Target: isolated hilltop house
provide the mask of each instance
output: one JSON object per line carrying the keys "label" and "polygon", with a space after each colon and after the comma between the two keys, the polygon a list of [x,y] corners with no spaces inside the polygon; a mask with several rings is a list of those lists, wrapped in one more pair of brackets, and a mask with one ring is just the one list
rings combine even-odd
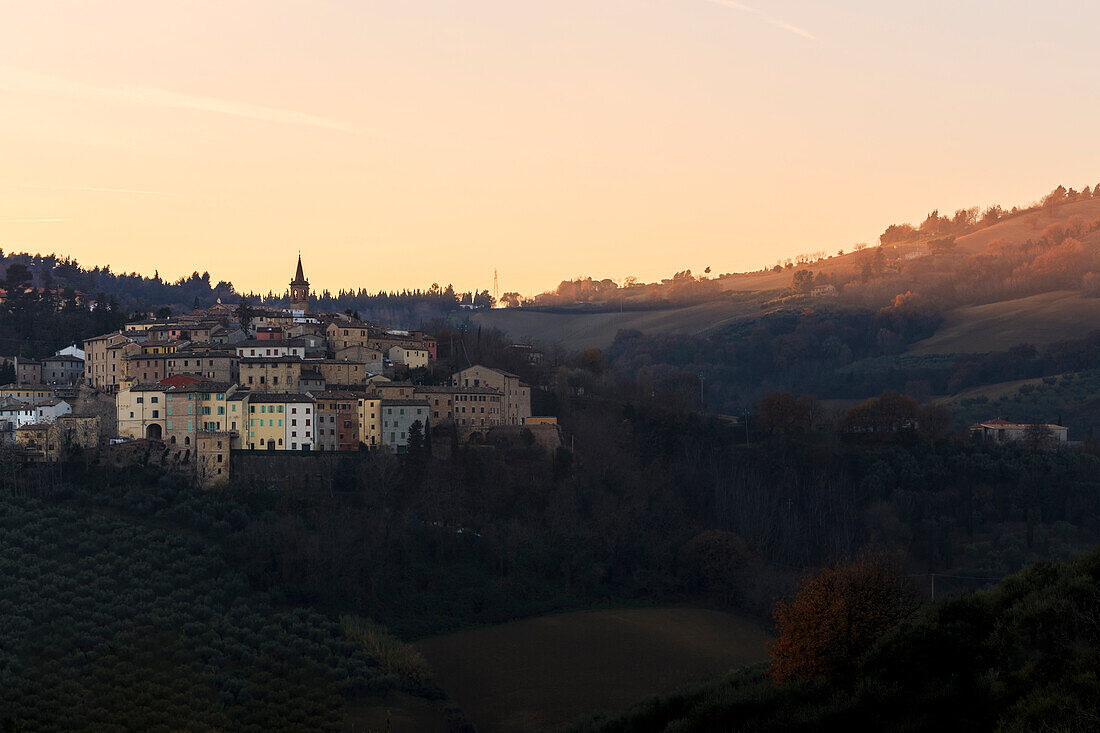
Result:
{"label": "isolated hilltop house", "polygon": [[1068,427],[1052,424],[1026,424],[1014,423],[998,418],[970,426],[971,435],[977,437],[999,443],[1022,442],[1037,439],[1048,438],[1055,443],[1065,443],[1068,439]]}
{"label": "isolated hilltop house", "polygon": [[838,294],[837,288],[831,284],[821,284],[813,287],[811,291],[811,297],[836,297]]}

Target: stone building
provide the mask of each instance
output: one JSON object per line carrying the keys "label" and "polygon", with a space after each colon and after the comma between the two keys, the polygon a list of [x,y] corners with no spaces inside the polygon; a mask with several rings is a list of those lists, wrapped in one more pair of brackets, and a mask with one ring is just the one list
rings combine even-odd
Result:
{"label": "stone building", "polygon": [[298,392],[303,366],[302,358],[294,356],[242,358],[239,363],[239,381],[241,386],[249,388],[253,392]]}
{"label": "stone building", "polygon": [[203,432],[198,435],[196,450],[196,473],[199,484],[205,488],[215,488],[227,485],[230,478],[231,446],[233,436],[227,432]]}
{"label": "stone building", "polygon": [[125,357],[141,353],[141,349],[136,340],[127,334],[116,332],[85,340],[83,344],[86,353],[85,366],[85,383],[92,387],[104,391],[117,392],[121,381],[125,376]]}
{"label": "stone building", "polygon": [[299,254],[295,276],[293,280],[289,283],[289,289],[290,299],[289,306],[291,311],[296,311],[300,312],[304,315],[309,313],[309,300],[310,290],[309,283],[304,276],[300,253]]}
{"label": "stone building", "polygon": [[358,449],[360,440],[359,413],[359,395],[351,392],[339,391],[328,391],[316,395],[316,444],[318,449],[324,451],[352,451]]}
{"label": "stone building", "polygon": [[42,383],[50,385],[67,386],[75,385],[84,375],[84,360],[75,356],[58,354],[42,360]]}
{"label": "stone building", "polygon": [[522,425],[525,419],[531,416],[531,405],[530,386],[522,382],[518,375],[480,365],[475,365],[455,373],[452,377],[452,386],[461,387],[486,387],[501,393],[503,400],[503,423],[507,425]]}

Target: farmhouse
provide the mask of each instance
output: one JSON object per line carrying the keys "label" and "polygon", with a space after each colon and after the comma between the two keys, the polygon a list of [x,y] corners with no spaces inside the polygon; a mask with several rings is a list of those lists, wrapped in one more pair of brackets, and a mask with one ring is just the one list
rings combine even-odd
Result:
{"label": "farmhouse", "polygon": [[970,431],[973,436],[998,443],[1025,442],[1031,440],[1048,438],[1055,443],[1065,443],[1068,439],[1068,429],[1063,426],[1051,424],[1025,424],[1013,423],[999,418],[971,425]]}

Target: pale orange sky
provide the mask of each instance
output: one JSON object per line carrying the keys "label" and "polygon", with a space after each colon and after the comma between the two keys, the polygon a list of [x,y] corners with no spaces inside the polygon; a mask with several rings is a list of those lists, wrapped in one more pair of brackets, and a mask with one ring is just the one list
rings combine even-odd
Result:
{"label": "pale orange sky", "polygon": [[172,277],[204,270],[245,290],[284,290],[300,248],[314,289],[364,286],[371,290],[453,283],[459,289],[490,288],[496,267],[503,291],[538,292],[576,275],[654,280],[680,269],[738,271],[774,264],[777,258],[871,241],[892,221],[918,221],[932,208],[1027,203],[1059,183],[1077,187],[1100,181],[1100,76],[1092,37],[1100,21],[1096,2],[945,2],[653,0],[314,0],[310,2],[0,1],[0,248],[60,253],[93,265]]}

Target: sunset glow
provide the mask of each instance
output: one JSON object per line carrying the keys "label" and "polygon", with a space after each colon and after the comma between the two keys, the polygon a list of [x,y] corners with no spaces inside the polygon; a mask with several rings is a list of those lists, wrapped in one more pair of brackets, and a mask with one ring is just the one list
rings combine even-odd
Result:
{"label": "sunset glow", "polygon": [[172,278],[205,269],[245,290],[282,290],[300,249],[315,291],[340,288],[397,289],[452,283],[459,289],[489,288],[498,269],[501,289],[534,294],[576,275],[655,280],[682,269],[755,270],[804,251],[834,251],[874,239],[891,222],[921,220],[929,209],[1031,203],[1059,182],[1082,187],[1100,174],[1100,146],[1089,145],[1100,101],[1092,37],[1100,22],[1100,5],[1086,2],[920,3],[688,0],[567,0],[551,3],[481,0],[155,3],[117,0],[110,2],[6,2],[0,9],[0,245],[5,251],[56,252],[92,264]]}

